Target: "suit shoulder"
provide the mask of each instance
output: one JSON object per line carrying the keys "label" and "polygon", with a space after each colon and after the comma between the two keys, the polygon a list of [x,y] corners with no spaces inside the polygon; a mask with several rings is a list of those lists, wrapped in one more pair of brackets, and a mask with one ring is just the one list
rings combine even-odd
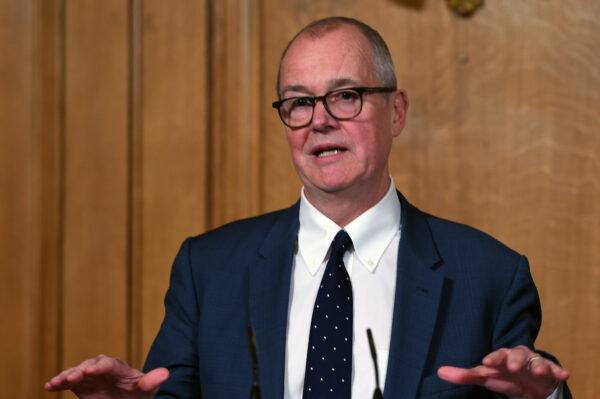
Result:
{"label": "suit shoulder", "polygon": [[440,252],[446,253],[461,254],[491,258],[495,258],[499,257],[511,262],[518,262],[522,255],[520,254],[489,234],[469,225],[444,219],[439,217],[424,213],[432,234]]}
{"label": "suit shoulder", "polygon": [[278,221],[285,220],[293,221],[297,216],[297,204],[292,207],[278,210],[267,213],[230,222],[201,234],[195,236],[188,239],[189,243],[192,248],[196,248],[200,247],[204,249],[212,247],[223,247],[225,243],[233,244],[237,242],[244,242],[248,244],[259,243],[269,232]]}
{"label": "suit shoulder", "polygon": [[426,214],[425,217],[435,246],[441,261],[438,267],[449,278],[453,281],[457,288],[474,296],[497,299],[504,297],[514,283],[515,278],[532,284],[527,259],[516,251],[510,248],[490,235],[476,228],[460,223],[450,221],[434,216]]}

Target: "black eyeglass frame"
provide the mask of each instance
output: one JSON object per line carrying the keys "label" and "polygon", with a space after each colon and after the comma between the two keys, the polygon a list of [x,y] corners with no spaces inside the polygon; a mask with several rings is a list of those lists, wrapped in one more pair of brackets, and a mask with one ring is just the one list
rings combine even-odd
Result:
{"label": "black eyeglass frame", "polygon": [[[363,105],[363,93],[390,93],[396,91],[397,87],[349,87],[347,88],[341,88],[330,91],[320,96],[298,96],[281,99],[272,103],[272,107],[277,110],[281,120],[287,127],[294,129],[301,128],[310,125],[314,116],[314,110],[318,101],[322,102],[328,114],[337,120],[350,120],[356,117],[361,113]],[[354,91],[358,93],[360,100],[360,107],[358,111],[354,116],[341,118],[337,116],[330,110],[326,100],[327,97],[334,93],[341,92],[344,91]],[[281,106],[284,102],[294,99],[305,99],[310,101],[312,105],[312,113],[307,123],[301,125],[293,126],[287,123],[281,113]]]}

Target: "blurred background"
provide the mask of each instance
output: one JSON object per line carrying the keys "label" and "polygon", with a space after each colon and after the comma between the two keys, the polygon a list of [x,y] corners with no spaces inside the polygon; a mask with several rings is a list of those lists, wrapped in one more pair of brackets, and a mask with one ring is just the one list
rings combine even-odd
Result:
{"label": "blurred background", "polygon": [[330,15],[354,16],[376,27],[387,41],[395,60],[399,83],[412,99],[407,127],[392,149],[392,172],[398,187],[417,206],[440,216],[474,225],[528,256],[541,296],[545,319],[537,346],[556,354],[572,373],[570,384],[577,398],[596,398],[600,385],[600,2],[593,0],[489,0],[467,19],[459,16],[442,0],[177,0],[0,0],[0,398],[71,398],[70,394],[45,394],[41,384],[58,371],[100,353],[119,356],[140,367],[163,316],[162,301],[172,260],[182,240],[231,220],[287,206],[298,198],[300,185],[291,165],[281,123],[270,104],[277,97],[274,90],[278,59],[288,40],[307,22]]}

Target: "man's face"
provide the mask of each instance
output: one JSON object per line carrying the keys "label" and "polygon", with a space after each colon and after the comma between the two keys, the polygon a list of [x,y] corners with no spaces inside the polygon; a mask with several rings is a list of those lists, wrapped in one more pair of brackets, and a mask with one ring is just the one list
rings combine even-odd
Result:
{"label": "man's face", "polygon": [[[285,127],[294,165],[304,185],[306,194],[310,197],[326,193],[360,193],[367,189],[381,194],[389,186],[388,158],[393,138],[400,134],[404,123],[406,104],[403,92],[398,91],[388,95],[363,93],[363,106],[359,115],[350,120],[336,120],[325,109],[322,102],[317,102],[312,121],[308,126],[294,129]],[[352,27],[341,27],[316,37],[306,34],[299,37],[292,43],[282,63],[280,77],[281,98],[300,96],[319,96],[336,89],[366,86],[370,87],[381,86],[374,76],[369,44],[362,34]]]}

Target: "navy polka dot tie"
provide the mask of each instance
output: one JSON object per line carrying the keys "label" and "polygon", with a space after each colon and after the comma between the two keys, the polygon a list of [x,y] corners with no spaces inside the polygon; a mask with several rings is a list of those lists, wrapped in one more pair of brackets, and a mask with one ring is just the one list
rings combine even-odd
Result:
{"label": "navy polka dot tie", "polygon": [[304,383],[303,399],[336,398],[350,399],[351,395],[353,324],[353,306],[352,285],[343,261],[344,252],[352,247],[352,242],[346,231],[342,230],[337,233],[333,241],[330,256],[318,292],[313,310],[310,332]]}

